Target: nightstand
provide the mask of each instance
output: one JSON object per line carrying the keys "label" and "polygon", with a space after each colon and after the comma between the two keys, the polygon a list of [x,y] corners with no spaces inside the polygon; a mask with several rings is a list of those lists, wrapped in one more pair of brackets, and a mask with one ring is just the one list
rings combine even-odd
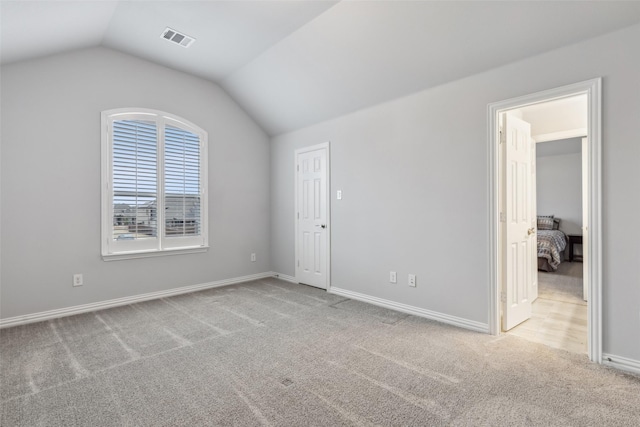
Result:
{"label": "nightstand", "polygon": [[582,245],[583,241],[583,236],[581,235],[568,235],[569,239],[569,260],[570,262],[577,261],[582,262],[582,255],[575,255],[574,257],[574,245],[578,244]]}

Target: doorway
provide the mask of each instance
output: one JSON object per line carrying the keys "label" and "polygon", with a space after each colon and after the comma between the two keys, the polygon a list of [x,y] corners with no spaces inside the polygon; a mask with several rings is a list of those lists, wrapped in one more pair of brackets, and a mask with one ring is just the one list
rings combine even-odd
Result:
{"label": "doorway", "polygon": [[[588,300],[583,283],[584,271],[588,271],[588,257],[584,256],[583,244],[588,238],[586,227],[588,210],[583,209],[583,201],[588,201],[587,186],[583,184],[583,159],[587,160],[588,152],[583,152],[583,140],[587,140],[587,96],[583,94],[528,106],[503,113],[503,128],[513,129],[515,121],[526,127],[527,136],[532,142],[529,150],[532,194],[530,205],[531,211],[526,228],[531,227],[531,236],[521,232],[534,258],[529,293],[531,305],[528,315],[514,321],[513,316],[503,316],[502,332],[553,347],[580,354],[587,354],[587,318]],[[511,151],[511,147],[502,145],[502,151]]]}
{"label": "doorway", "polygon": [[[537,291],[516,291],[517,298],[513,299],[514,292],[508,295],[506,291],[516,289],[512,283],[508,281],[507,256],[511,251],[506,250],[506,232],[505,193],[501,192],[505,183],[506,155],[501,147],[500,129],[504,113],[555,101],[559,101],[584,95],[587,103],[587,115],[586,134],[590,135],[585,145],[585,154],[588,159],[585,172],[585,194],[587,198],[583,236],[585,267],[584,281],[589,297],[587,312],[587,352],[591,360],[601,363],[601,233],[600,222],[601,202],[600,167],[601,128],[600,124],[601,110],[601,79],[595,79],[495,103],[489,105],[489,158],[490,166],[489,187],[490,209],[489,239],[490,243],[490,332],[496,336],[501,333],[502,315],[509,309],[508,304],[517,300],[519,305],[517,316],[526,316]],[[522,268],[519,274],[519,281],[533,283],[537,265],[533,265],[536,259],[527,252],[526,256],[516,257]],[[529,235],[536,233],[534,224],[527,229]],[[524,226],[532,217],[522,221]],[[521,247],[525,248],[525,243],[518,243]]]}
{"label": "doorway", "polygon": [[298,283],[304,284],[324,289],[328,289],[330,285],[330,230],[329,151],[329,142],[295,150],[295,251],[296,255],[295,266],[295,278]]}

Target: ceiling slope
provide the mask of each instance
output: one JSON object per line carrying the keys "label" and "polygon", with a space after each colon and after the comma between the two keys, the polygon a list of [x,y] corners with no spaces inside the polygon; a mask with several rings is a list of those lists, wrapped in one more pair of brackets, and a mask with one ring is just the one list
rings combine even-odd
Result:
{"label": "ceiling slope", "polygon": [[342,1],[225,79],[222,86],[272,135],[287,132],[389,100],[474,74],[585,39],[593,37],[640,22],[640,2],[424,2],[384,1],[346,2]]}
{"label": "ceiling slope", "polygon": [[[254,58],[335,4],[331,1],[165,1],[140,2],[122,1],[117,8],[103,42],[104,46],[112,48],[217,82]],[[197,39],[188,50],[178,46],[167,46],[166,41],[160,38],[160,34],[167,26]]]}
{"label": "ceiling slope", "polygon": [[114,1],[95,2],[91,1],[8,1],[2,0],[0,4],[0,63],[5,64],[82,48],[97,46],[101,44],[118,3]]}
{"label": "ceiling slope", "polygon": [[[18,1],[0,0],[0,62],[4,64],[80,48],[102,45],[220,83],[270,135],[280,134],[464,77],[640,22],[640,2],[610,1],[585,2],[581,1],[341,1],[149,1]],[[165,41],[159,36],[168,26],[197,39],[189,49]]]}
{"label": "ceiling slope", "polygon": [[[4,64],[58,53],[71,50],[102,45],[217,82],[334,5],[336,1],[313,0],[303,1],[240,1],[236,0],[222,1],[215,0],[185,1],[92,1],[82,0],[68,1],[48,0],[44,1],[0,0],[0,21],[1,37],[0,62]],[[187,49],[168,43],[159,36],[167,26],[196,38],[196,42]]]}

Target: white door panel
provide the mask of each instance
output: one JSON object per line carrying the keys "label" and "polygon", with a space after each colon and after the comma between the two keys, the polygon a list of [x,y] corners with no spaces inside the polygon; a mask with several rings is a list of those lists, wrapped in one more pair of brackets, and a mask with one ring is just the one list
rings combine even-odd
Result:
{"label": "white door panel", "polygon": [[326,289],[328,284],[328,188],[327,147],[309,151],[297,152],[296,156],[297,208],[297,229],[296,278],[298,282]]}
{"label": "white door panel", "polygon": [[530,128],[529,124],[509,114],[503,114],[505,169],[504,197],[505,205],[504,243],[505,251],[503,294],[503,330],[508,330],[531,317],[533,294],[533,281],[536,274],[531,270],[538,267],[534,251],[537,245],[532,243],[535,239],[533,192],[532,154]]}

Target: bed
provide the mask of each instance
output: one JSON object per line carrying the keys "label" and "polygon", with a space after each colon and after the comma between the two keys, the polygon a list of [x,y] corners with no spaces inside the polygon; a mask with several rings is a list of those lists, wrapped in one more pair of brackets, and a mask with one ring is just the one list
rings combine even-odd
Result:
{"label": "bed", "polygon": [[538,257],[538,269],[544,271],[551,272],[556,271],[560,263],[564,261],[564,255],[568,241],[568,237],[563,231],[559,230],[560,219],[549,216],[538,217],[537,247]]}

